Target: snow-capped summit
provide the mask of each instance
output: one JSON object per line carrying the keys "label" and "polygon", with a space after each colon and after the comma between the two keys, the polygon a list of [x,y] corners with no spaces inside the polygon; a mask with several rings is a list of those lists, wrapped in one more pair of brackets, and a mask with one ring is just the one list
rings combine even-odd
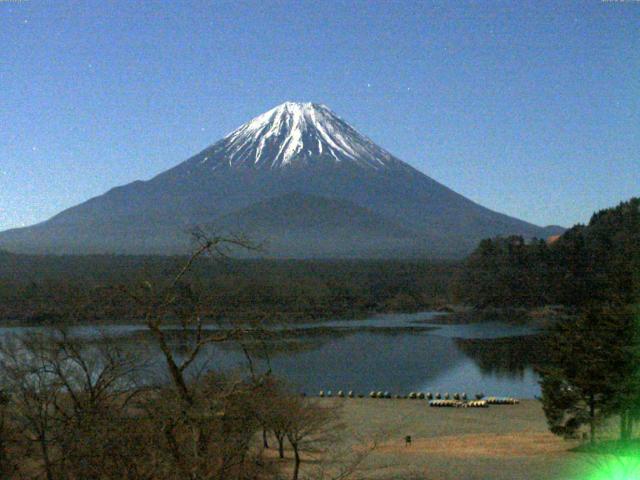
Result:
{"label": "snow-capped summit", "polygon": [[293,165],[301,165],[319,161],[332,162],[352,162],[361,167],[377,169],[383,168],[397,161],[386,151],[358,132],[324,105],[312,103],[286,102],[256,117],[235,130],[203,152],[204,156],[200,161],[214,169],[225,164],[232,167],[278,168]]}

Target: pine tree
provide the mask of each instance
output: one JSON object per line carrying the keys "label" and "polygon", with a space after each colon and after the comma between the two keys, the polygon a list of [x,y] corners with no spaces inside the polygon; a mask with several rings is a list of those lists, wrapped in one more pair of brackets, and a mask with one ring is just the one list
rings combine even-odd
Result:
{"label": "pine tree", "polygon": [[589,429],[591,442],[595,441],[597,427],[601,420],[614,414],[621,414],[624,418],[623,437],[632,431],[630,426],[640,394],[638,371],[640,360],[638,353],[638,335],[633,315],[626,310],[611,311],[600,309],[592,309],[577,317],[565,320],[554,327],[550,339],[551,362],[549,366],[540,369],[543,408],[551,431],[566,438],[575,438],[581,427],[586,425]]}

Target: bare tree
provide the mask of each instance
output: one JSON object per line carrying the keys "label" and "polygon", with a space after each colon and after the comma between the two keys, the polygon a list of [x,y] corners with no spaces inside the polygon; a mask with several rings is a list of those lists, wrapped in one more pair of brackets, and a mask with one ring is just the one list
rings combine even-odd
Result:
{"label": "bare tree", "polygon": [[284,452],[284,443],[287,433],[287,429],[291,421],[289,412],[286,406],[288,402],[284,402],[281,398],[280,401],[273,403],[271,406],[268,419],[272,431],[278,444],[278,448],[279,458],[283,459],[285,457]]}
{"label": "bare tree", "polygon": [[323,447],[337,439],[337,433],[343,426],[337,422],[336,408],[322,406],[318,403],[292,395],[286,405],[286,409],[288,413],[288,421],[285,429],[287,438],[293,450],[294,459],[293,480],[298,480],[303,453],[314,454],[322,452]]}
{"label": "bare tree", "polygon": [[57,329],[49,338],[44,358],[49,370],[59,381],[63,389],[65,405],[57,405],[60,412],[67,420],[107,409],[117,408],[121,410],[125,408],[132,397],[137,394],[137,376],[144,365],[138,351],[134,354],[128,352],[114,340],[103,334],[91,342],[72,336],[67,329]]}
{"label": "bare tree", "polygon": [[[166,286],[160,287],[147,281],[138,292],[127,292],[142,308],[145,323],[161,353],[169,375],[172,391],[163,389],[148,398],[144,407],[147,414],[160,433],[161,445],[171,460],[173,470],[178,477],[191,479],[226,478],[230,475],[247,475],[249,465],[246,460],[254,434],[259,428],[254,402],[249,400],[259,385],[247,350],[243,349],[249,361],[253,381],[227,379],[211,374],[195,380],[190,374],[208,345],[244,339],[251,333],[249,329],[239,326],[208,329],[205,325],[205,317],[208,306],[188,280],[196,263],[203,257],[225,257],[231,247],[254,249],[258,247],[241,237],[210,237],[196,230],[193,234],[197,248]],[[174,352],[167,326],[176,325],[182,342],[180,356]]]}
{"label": "bare tree", "polygon": [[117,341],[104,335],[90,342],[73,336],[63,329],[52,335],[47,353],[48,370],[60,381],[63,394],[57,399],[55,407],[59,417],[57,438],[59,447],[64,453],[62,469],[66,478],[122,478],[139,479],[152,478],[152,462],[140,461],[148,455],[142,446],[147,439],[144,429],[139,428],[145,421],[131,417],[129,410],[130,401],[141,392],[137,383],[137,377],[142,372],[143,361],[138,353],[132,354],[119,345]]}
{"label": "bare tree", "polygon": [[[105,476],[108,471],[117,472],[116,463],[131,463],[134,459],[132,449],[122,450],[118,456],[113,448],[107,453],[110,437],[113,441],[112,446],[125,444],[126,440],[114,440],[121,434],[114,431],[126,424],[127,418],[125,410],[132,395],[137,391],[132,384],[133,373],[137,371],[140,364],[134,356],[128,354],[105,337],[93,345],[74,337],[65,328],[5,339],[0,346],[0,366],[6,391],[10,421],[15,422],[24,441],[38,445],[39,460],[44,476],[49,480],[57,478],[135,478]],[[27,447],[22,454],[27,455],[31,449]],[[92,472],[86,477],[82,472]]]}
{"label": "bare tree", "polygon": [[11,443],[13,443],[15,433],[10,421],[11,412],[10,411],[10,396],[4,391],[0,390],[0,480],[6,480],[10,479],[15,471],[16,467],[9,454],[9,447]]}
{"label": "bare tree", "polygon": [[[259,248],[243,237],[208,237],[202,230],[193,230],[192,235],[197,248],[167,285],[159,288],[148,281],[143,284],[140,293],[124,289],[142,308],[145,323],[161,351],[173,384],[181,400],[187,405],[192,405],[194,401],[193,395],[189,388],[185,372],[192,365],[206,345],[242,338],[246,333],[246,329],[236,328],[214,332],[207,332],[204,327],[203,314],[203,306],[199,303],[197,293],[184,281],[200,258],[208,256],[226,256],[231,246],[247,249]],[[175,356],[163,327],[167,320],[177,322],[185,337],[191,341],[186,345],[184,355],[179,359]]]}
{"label": "bare tree", "polygon": [[46,337],[41,334],[32,334],[22,338],[10,337],[4,340],[0,346],[0,368],[3,374],[4,387],[11,395],[13,406],[12,410],[17,425],[27,442],[37,444],[40,459],[47,480],[53,480],[55,476],[55,468],[56,460],[54,450],[56,424],[58,420],[55,406],[61,394],[62,388],[61,382],[49,370],[45,353],[47,348]]}

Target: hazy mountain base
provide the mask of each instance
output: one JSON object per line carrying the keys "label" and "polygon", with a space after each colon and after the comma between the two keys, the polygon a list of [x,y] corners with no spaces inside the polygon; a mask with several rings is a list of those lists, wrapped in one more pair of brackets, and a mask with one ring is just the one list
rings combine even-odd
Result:
{"label": "hazy mountain base", "polygon": [[[435,219],[427,206],[423,209],[428,225],[414,219],[416,212],[389,212],[366,208],[347,200],[295,192],[273,197],[266,197],[239,209],[225,212],[222,202],[211,201],[224,213],[219,216],[199,217],[187,207],[172,220],[160,212],[119,213],[120,207],[114,205],[113,211],[99,213],[92,208],[80,216],[72,212],[26,229],[18,229],[0,233],[0,247],[10,251],[24,253],[85,254],[186,254],[193,249],[190,233],[196,227],[214,233],[240,233],[265,246],[261,251],[237,251],[233,254],[240,257],[293,258],[428,258],[439,259],[460,258],[469,253],[483,237],[497,233],[521,232],[525,235],[546,237],[559,229],[518,228],[500,220],[486,218],[483,225],[473,225],[479,221],[470,218],[467,226],[451,224],[451,220],[461,214],[444,207],[440,208],[448,220]],[[396,203],[396,199],[389,198],[387,203]]]}

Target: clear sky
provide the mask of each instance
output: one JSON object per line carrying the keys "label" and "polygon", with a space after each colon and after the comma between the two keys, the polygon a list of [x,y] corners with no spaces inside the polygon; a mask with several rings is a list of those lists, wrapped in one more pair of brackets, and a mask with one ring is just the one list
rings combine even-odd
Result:
{"label": "clear sky", "polygon": [[286,100],[323,103],[391,153],[460,193],[488,207],[539,224],[588,222],[591,212],[640,194],[640,0],[625,0],[463,2],[367,1],[257,1],[253,2],[157,1],[0,0],[0,229],[32,224],[120,184],[150,177],[188,158],[252,117]]}

